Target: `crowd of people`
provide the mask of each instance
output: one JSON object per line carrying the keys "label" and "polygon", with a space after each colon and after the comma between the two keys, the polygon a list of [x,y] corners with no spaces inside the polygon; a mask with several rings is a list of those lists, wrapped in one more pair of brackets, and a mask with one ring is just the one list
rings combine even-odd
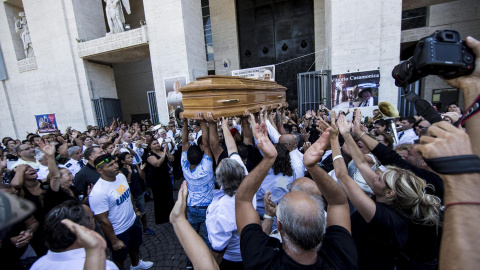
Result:
{"label": "crowd of people", "polygon": [[[100,128],[91,125],[83,132],[71,128],[46,135],[28,134],[26,140],[3,137],[0,157],[1,191],[23,198],[35,204],[35,211],[2,234],[0,256],[6,269],[48,269],[52,268],[123,269],[125,260],[130,256],[131,269],[147,269],[153,266],[152,262],[142,260],[139,250],[143,235],[155,235],[146,218],[146,200],[153,200],[155,224],[171,223],[188,257],[188,267],[198,269],[400,269],[474,268],[479,262],[475,249],[479,244],[476,225],[480,215],[478,198],[480,165],[480,118],[478,114],[480,90],[480,58],[477,56],[474,74],[446,81],[462,90],[467,108],[463,111],[454,103],[442,115],[443,121],[431,123],[420,115],[383,119],[379,109],[373,111],[374,118],[363,117],[360,110],[335,111],[323,106],[317,111],[310,110],[300,115],[297,109],[289,110],[287,105],[263,106],[259,112],[245,111],[242,116],[217,119],[210,113],[196,113],[193,118],[172,119],[165,127],[154,126],[149,120],[127,123],[114,119],[110,125]],[[480,42],[468,37],[467,44],[480,56]],[[176,203],[174,199],[175,183],[183,180]],[[106,260],[105,247],[110,250],[110,261]]]}

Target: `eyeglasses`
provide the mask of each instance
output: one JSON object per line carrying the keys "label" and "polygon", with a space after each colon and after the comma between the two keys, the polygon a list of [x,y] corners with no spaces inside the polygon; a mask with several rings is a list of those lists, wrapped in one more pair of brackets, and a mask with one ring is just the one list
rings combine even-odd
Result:
{"label": "eyeglasses", "polygon": [[113,157],[109,157],[107,158],[106,158],[99,163],[95,166],[96,170],[101,164],[105,163],[107,164],[110,163],[113,159]]}
{"label": "eyeglasses", "polygon": [[32,149],[32,147],[28,147],[21,150],[22,151],[27,151]]}

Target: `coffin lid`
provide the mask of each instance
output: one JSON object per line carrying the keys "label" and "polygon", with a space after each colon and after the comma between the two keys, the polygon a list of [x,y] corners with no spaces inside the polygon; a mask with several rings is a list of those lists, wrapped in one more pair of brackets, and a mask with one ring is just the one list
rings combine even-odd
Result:
{"label": "coffin lid", "polygon": [[180,88],[179,91],[183,93],[193,91],[205,90],[218,89],[225,89],[240,90],[244,89],[261,90],[278,90],[285,91],[287,88],[278,84],[274,81],[266,81],[257,79],[245,78],[235,76],[215,75],[199,77],[195,80],[197,81],[192,82],[185,86]]}

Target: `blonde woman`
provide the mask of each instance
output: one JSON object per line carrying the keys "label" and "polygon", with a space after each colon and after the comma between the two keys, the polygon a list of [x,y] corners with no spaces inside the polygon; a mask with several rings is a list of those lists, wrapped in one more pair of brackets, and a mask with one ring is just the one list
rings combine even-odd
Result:
{"label": "blonde woman", "polygon": [[[420,229],[430,232],[428,228],[435,228],[439,224],[440,198],[425,193],[426,183],[410,171],[392,166],[387,166],[386,171],[379,174],[373,171],[366,161],[364,155],[357,146],[350,134],[351,125],[346,120],[344,116],[340,116],[337,124],[335,124],[335,115],[333,114],[330,135],[335,172],[348,198],[357,211],[353,213],[351,217],[353,238],[357,247],[359,258],[359,269],[396,269],[405,269],[395,262],[408,251],[407,247],[411,246],[412,240],[419,240],[410,238],[418,238]],[[362,175],[374,193],[373,198],[368,197],[348,174],[344,161],[341,155],[338,139],[339,132],[343,135],[350,149],[353,158]],[[325,130],[330,126],[323,121],[320,126]],[[431,227],[423,227],[419,229],[411,224],[417,224]],[[419,264],[423,265],[424,261],[420,261]]]}

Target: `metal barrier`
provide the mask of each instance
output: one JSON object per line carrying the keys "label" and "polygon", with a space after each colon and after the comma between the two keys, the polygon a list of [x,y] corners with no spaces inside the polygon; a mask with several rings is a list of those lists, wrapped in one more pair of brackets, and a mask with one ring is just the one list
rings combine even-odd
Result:
{"label": "metal barrier", "polygon": [[297,83],[298,103],[299,115],[303,115],[306,111],[311,110],[317,111],[322,103],[329,108],[331,107],[331,70],[319,70],[321,71],[306,72],[297,74]]}

